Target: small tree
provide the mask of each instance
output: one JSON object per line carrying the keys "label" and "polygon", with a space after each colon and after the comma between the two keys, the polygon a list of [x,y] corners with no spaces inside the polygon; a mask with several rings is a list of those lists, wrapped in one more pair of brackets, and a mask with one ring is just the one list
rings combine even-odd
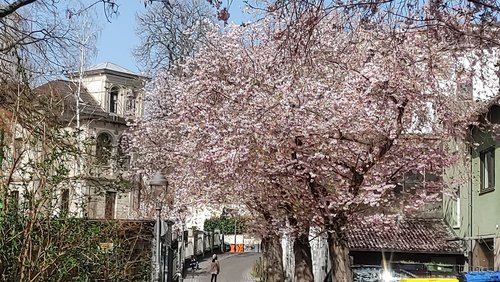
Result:
{"label": "small tree", "polygon": [[212,232],[216,229],[218,229],[225,234],[242,234],[246,232],[247,219],[242,217],[227,218],[227,217],[222,218],[220,217],[213,217],[204,221],[204,230]]}

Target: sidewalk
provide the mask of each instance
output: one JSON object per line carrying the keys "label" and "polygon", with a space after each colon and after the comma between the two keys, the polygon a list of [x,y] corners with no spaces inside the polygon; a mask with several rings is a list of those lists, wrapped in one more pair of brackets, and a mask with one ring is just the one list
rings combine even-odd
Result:
{"label": "sidewalk", "polygon": [[[212,258],[211,256],[200,260],[199,263],[200,269],[194,271],[190,268],[189,268],[183,281],[186,282],[194,282],[207,281],[206,278],[211,276],[210,275],[209,270]],[[217,255],[219,262],[221,262],[230,258],[238,254],[239,253],[231,253],[227,252],[222,254],[217,254]]]}

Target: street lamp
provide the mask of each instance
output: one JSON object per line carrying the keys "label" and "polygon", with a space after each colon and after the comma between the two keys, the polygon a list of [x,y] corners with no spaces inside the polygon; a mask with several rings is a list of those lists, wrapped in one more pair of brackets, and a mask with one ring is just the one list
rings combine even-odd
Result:
{"label": "street lamp", "polygon": [[167,193],[166,192],[168,185],[168,181],[161,172],[162,171],[157,171],[149,183],[151,189],[156,200],[157,222],[157,251],[156,255],[157,261],[157,281],[162,282],[161,263],[161,245],[160,241],[162,229],[161,218],[161,214],[162,206],[161,197],[163,192]]}
{"label": "street lamp", "polygon": [[183,282],[184,263],[185,257],[185,245],[184,241],[185,239],[184,235],[185,223],[185,214],[186,210],[185,206],[182,206],[179,210],[179,217],[181,221],[181,245],[178,249],[178,268],[180,275],[178,279],[179,282]]}
{"label": "street lamp", "polygon": [[[224,234],[224,226],[220,226],[222,238],[222,253],[226,252],[225,251],[225,247]],[[225,207],[224,206],[222,212],[220,216],[221,221],[224,220],[224,222],[227,216],[227,211]]]}

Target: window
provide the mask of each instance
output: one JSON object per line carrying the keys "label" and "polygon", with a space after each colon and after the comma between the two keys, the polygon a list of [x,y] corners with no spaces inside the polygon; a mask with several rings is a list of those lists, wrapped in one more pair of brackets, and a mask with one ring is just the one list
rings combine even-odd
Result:
{"label": "window", "polygon": [[105,201],[105,218],[108,219],[114,219],[115,217],[115,210],[116,196],[116,192],[112,192],[108,191],[106,192]]}
{"label": "window", "polygon": [[453,227],[454,228],[460,228],[461,220],[461,208],[460,191],[460,187],[457,192],[456,204],[455,209],[455,223]]}
{"label": "window", "polygon": [[61,192],[61,199],[60,208],[61,214],[67,214],[69,211],[69,189],[62,189]]}
{"label": "window", "polygon": [[133,91],[129,89],[128,91],[127,89],[126,100],[126,114],[133,115],[135,111],[135,95]]}
{"label": "window", "polygon": [[110,92],[109,107],[109,108],[110,113],[117,113],[118,96],[119,92],[119,88],[117,87],[113,87]]}
{"label": "window", "polygon": [[98,163],[103,164],[108,164],[111,157],[112,147],[112,138],[110,134],[108,133],[100,133],[97,138],[96,145],[96,156]]}
{"label": "window", "polygon": [[130,157],[128,154],[129,147],[130,141],[127,135],[122,135],[119,140],[118,143],[117,154],[118,152],[118,164],[120,169],[122,169],[127,170],[130,166]]}
{"label": "window", "polygon": [[493,190],[495,186],[495,159],[494,148],[490,148],[480,153],[480,177],[481,183],[480,192],[485,192]]}

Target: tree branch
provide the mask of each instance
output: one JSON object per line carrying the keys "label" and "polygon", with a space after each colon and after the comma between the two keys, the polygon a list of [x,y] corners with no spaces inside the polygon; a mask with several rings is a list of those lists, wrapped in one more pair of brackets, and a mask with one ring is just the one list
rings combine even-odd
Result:
{"label": "tree branch", "polygon": [[480,5],[490,9],[498,12],[500,11],[500,7],[492,5],[493,4],[489,4],[482,1],[476,0],[469,0],[467,1],[478,5]]}
{"label": "tree branch", "polygon": [[18,0],[4,7],[0,8],[0,19],[5,17],[15,12],[20,8],[27,5],[31,4],[38,0]]}

